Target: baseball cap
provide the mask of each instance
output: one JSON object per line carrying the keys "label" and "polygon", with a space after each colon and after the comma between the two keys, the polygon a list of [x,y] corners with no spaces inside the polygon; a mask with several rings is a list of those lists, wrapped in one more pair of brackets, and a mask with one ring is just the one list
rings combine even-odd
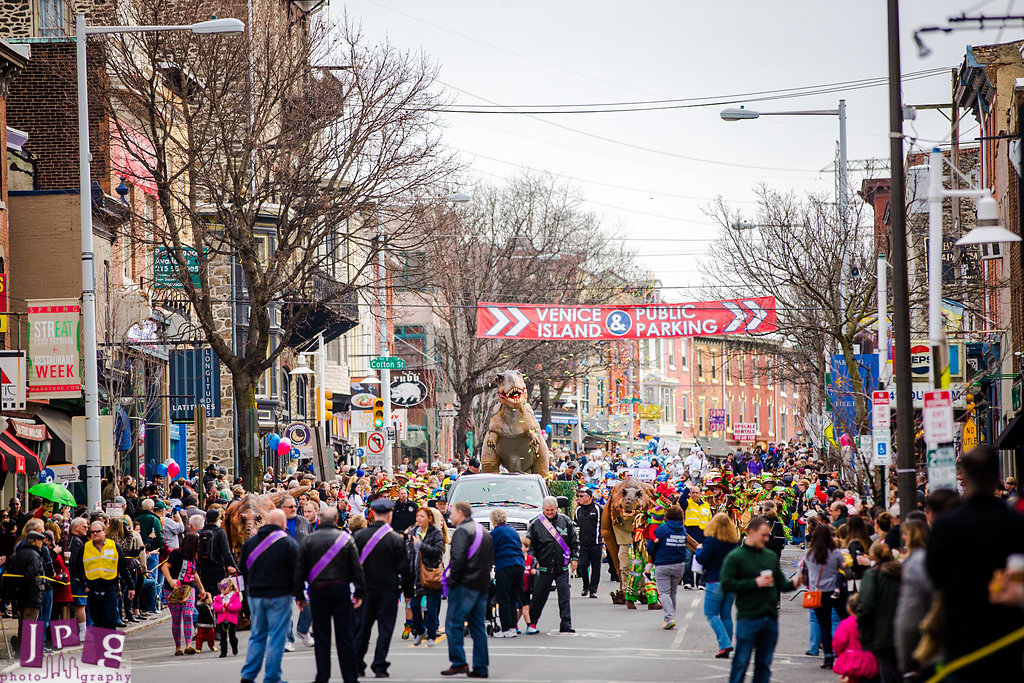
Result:
{"label": "baseball cap", "polygon": [[154,505],[154,509],[156,510],[160,510],[167,509],[169,506],[163,501],[157,501]]}
{"label": "baseball cap", "polygon": [[394,501],[388,498],[378,498],[371,503],[370,507],[374,512],[383,513],[392,512],[394,507]]}

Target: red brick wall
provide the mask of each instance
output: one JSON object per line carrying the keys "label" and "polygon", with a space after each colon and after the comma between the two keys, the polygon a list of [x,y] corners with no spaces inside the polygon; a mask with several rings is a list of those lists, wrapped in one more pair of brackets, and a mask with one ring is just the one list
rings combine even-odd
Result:
{"label": "red brick wall", "polygon": [[[8,124],[30,134],[25,148],[36,156],[36,190],[78,189],[79,183],[77,129],[77,94],[75,70],[75,43],[70,41],[32,44],[32,58],[24,70],[12,81],[7,106]],[[89,47],[90,82],[90,144],[93,156],[91,169],[93,182],[99,182],[106,192],[110,192],[108,173],[109,130],[106,121],[100,66],[102,45],[91,41]]]}

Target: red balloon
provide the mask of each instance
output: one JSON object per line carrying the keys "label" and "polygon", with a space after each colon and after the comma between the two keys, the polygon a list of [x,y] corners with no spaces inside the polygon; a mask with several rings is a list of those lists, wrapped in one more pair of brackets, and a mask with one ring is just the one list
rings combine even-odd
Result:
{"label": "red balloon", "polygon": [[141,463],[139,467],[139,476],[144,478],[145,477],[146,467],[144,463]]}
{"label": "red balloon", "polygon": [[176,478],[180,471],[180,467],[177,462],[172,461],[168,466],[168,475],[172,478]]}

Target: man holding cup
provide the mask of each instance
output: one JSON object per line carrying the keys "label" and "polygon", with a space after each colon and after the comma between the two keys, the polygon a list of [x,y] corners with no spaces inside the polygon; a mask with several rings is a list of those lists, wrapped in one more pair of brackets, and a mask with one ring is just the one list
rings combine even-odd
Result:
{"label": "man holding cup", "polygon": [[750,658],[754,654],[754,670],[753,683],[769,683],[771,676],[771,664],[778,637],[778,604],[780,591],[791,591],[799,586],[800,576],[792,583],[781,571],[778,554],[765,548],[771,536],[771,523],[764,517],[756,516],[750,520],[744,542],[726,557],[721,570],[721,587],[723,591],[736,594],[736,616],[735,635],[736,649],[729,677],[730,683],[740,683],[744,681]]}

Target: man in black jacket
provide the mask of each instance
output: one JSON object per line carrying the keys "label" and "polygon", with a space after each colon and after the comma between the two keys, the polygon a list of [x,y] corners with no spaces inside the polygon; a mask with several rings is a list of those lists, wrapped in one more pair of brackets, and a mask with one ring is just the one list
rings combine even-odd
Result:
{"label": "man in black jacket", "polygon": [[578,506],[575,515],[575,522],[579,530],[579,553],[580,575],[582,579],[582,596],[596,598],[600,580],[600,572],[602,557],[602,539],[600,533],[600,522],[603,508],[594,501],[590,490],[583,488],[577,494]]}
{"label": "man in black jacket", "polygon": [[[956,509],[936,517],[925,559],[927,572],[942,599],[944,615],[944,661],[950,662],[999,639],[1024,626],[1024,615],[1019,604],[1012,606],[990,603],[988,587],[994,571],[1004,569],[1008,556],[1024,553],[1024,518],[995,496],[1000,479],[998,454],[986,445],[972,449],[960,459],[965,487],[963,502]],[[1023,680],[1022,661],[1024,646],[1019,640],[950,675],[951,680],[985,682]]]}
{"label": "man in black jacket", "polygon": [[[317,671],[314,683],[327,683],[330,677],[331,661],[330,633],[333,620],[340,669],[344,683],[356,683],[357,669],[354,635],[354,609],[361,605],[365,589],[365,578],[357,547],[349,534],[338,529],[338,508],[328,507],[320,513],[320,524],[316,531],[302,540],[296,565],[294,594],[301,610],[310,609],[312,614],[312,627],[315,634],[315,658]],[[309,606],[305,602],[304,588],[308,581]]]}
{"label": "man in black jacket", "polygon": [[361,624],[358,643],[357,662],[360,677],[365,676],[365,656],[367,652],[372,628],[376,622],[378,634],[371,670],[379,677],[387,677],[388,662],[387,657],[396,619],[399,599],[404,582],[412,578],[407,576],[409,563],[404,538],[391,528],[393,500],[382,498],[372,502],[370,507],[374,514],[374,522],[354,534],[354,540],[360,551],[360,558],[366,578],[366,596],[360,612]]}
{"label": "man in black jacket", "polygon": [[19,609],[20,616],[18,625],[19,641],[20,643],[23,621],[39,621],[44,589],[43,584],[44,569],[42,557],[42,547],[45,536],[37,531],[30,531],[14,556],[6,566],[6,573],[19,577],[8,579],[12,600]]}
{"label": "man in black jacket", "polygon": [[560,633],[574,633],[571,622],[569,572],[577,569],[579,554],[578,534],[569,518],[559,512],[557,501],[553,496],[544,497],[542,505],[542,514],[531,523],[527,535],[530,542],[530,554],[535,558],[538,571],[530,608],[530,617],[532,621],[525,632],[529,635],[538,633],[537,624],[553,584],[557,590],[560,619]]}
{"label": "man in black jacket", "polygon": [[237,571],[237,566],[225,532],[219,525],[220,511],[215,508],[206,512],[206,524],[199,532],[199,548],[197,560],[197,568],[203,587],[209,586],[214,587],[230,573]]}
{"label": "man in black jacket", "polygon": [[298,554],[298,546],[286,531],[286,517],[282,510],[272,510],[267,516],[267,523],[245,542],[239,560],[240,569],[246,581],[252,625],[246,660],[241,672],[241,683],[253,683],[260,672],[266,654],[265,682],[281,683],[281,664],[286,636],[291,620],[294,584],[294,571]]}
{"label": "man in black jacket", "polygon": [[[489,534],[472,519],[472,508],[468,503],[460,501],[455,503],[451,512],[452,521],[456,528],[452,537],[448,584],[449,588],[446,627],[449,658],[452,665],[440,674],[448,676],[464,673],[473,678],[487,678],[489,661],[485,619],[487,600],[490,587],[490,574],[494,559],[493,545]],[[464,646],[464,627],[467,622],[473,642],[473,666],[471,671],[467,663]]]}

